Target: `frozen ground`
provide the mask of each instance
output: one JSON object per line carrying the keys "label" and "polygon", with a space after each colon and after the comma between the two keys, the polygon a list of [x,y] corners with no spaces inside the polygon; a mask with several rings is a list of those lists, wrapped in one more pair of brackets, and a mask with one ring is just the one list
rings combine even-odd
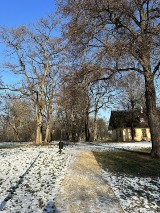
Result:
{"label": "frozen ground", "polygon": [[[108,171],[102,171],[102,176],[108,183],[111,187],[119,201],[124,211],[124,212],[129,213],[159,213],[160,211],[160,177],[156,178],[147,177],[145,178],[137,177],[125,176],[113,174]],[[136,143],[113,143],[101,144],[93,146],[88,144],[87,149],[96,150],[117,150],[139,150],[145,148],[151,148],[151,143],[149,142],[138,142]],[[82,145],[78,147],[81,149],[86,148]]]}
{"label": "frozen ground", "polygon": [[[57,152],[58,150],[57,146],[43,147],[26,147],[10,149],[0,149],[0,164],[1,162],[0,171],[0,212],[11,213],[24,213],[39,212],[43,213],[47,212],[52,213],[54,208],[55,211],[54,200],[61,186],[61,182],[68,167],[75,157],[75,153],[78,151],[89,150],[117,150],[126,149],[133,150],[146,147],[151,147],[151,143],[147,142],[142,142],[140,143],[114,143],[94,145],[90,144],[85,145],[82,143],[72,146],[65,147],[65,149],[61,155]],[[126,212],[156,213],[160,212],[160,177],[156,178],[152,178],[148,177],[146,178],[123,176],[112,174],[108,171],[107,172],[102,170],[102,178],[106,180],[111,187],[119,201],[125,213]]]}
{"label": "frozen ground", "polygon": [[71,159],[71,153],[67,150],[61,155],[57,152],[58,148],[54,146],[50,147],[32,147],[9,149],[0,149],[0,164],[1,162],[0,171],[0,211],[8,213],[10,212],[13,213],[44,212],[53,212],[54,206],[54,199],[57,192],[60,186],[61,180],[63,179],[65,171]]}

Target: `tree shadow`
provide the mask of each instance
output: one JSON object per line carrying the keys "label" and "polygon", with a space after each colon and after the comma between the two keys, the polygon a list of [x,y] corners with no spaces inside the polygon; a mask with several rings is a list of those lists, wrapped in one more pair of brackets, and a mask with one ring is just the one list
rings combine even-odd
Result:
{"label": "tree shadow", "polygon": [[45,207],[44,208],[42,212],[43,213],[60,213],[60,212],[56,207],[53,201],[49,201]]}
{"label": "tree shadow", "polygon": [[16,190],[23,181],[25,176],[27,175],[33,166],[37,159],[38,159],[42,152],[41,151],[31,164],[21,176],[19,176],[19,179],[14,186],[11,187],[8,194],[0,204],[0,211],[2,211],[6,205],[9,200],[13,197]]}
{"label": "tree shadow", "polygon": [[115,149],[117,150],[109,151],[102,151],[104,152],[93,151],[93,153],[98,163],[103,169],[111,172],[115,174],[128,175],[133,176],[146,177],[159,177],[160,173],[159,167],[160,165],[160,161],[151,157],[150,155],[151,154],[144,151],[133,150]]}
{"label": "tree shadow", "polygon": [[142,155],[147,156],[149,156],[150,158],[151,154],[151,149],[150,152],[142,151],[144,150],[131,150],[123,148],[116,148],[117,150],[129,152]]}

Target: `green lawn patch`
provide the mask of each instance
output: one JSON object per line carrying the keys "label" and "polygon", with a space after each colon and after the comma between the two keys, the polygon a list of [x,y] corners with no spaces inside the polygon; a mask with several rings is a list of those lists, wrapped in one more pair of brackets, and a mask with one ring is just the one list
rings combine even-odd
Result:
{"label": "green lawn patch", "polygon": [[117,174],[129,175],[133,176],[150,177],[160,177],[160,160],[153,159],[150,157],[149,150],[133,151],[123,151],[119,150],[121,151],[104,151],[98,152],[100,151],[94,151],[93,153],[96,159],[99,164],[104,170],[108,170],[113,173]]}

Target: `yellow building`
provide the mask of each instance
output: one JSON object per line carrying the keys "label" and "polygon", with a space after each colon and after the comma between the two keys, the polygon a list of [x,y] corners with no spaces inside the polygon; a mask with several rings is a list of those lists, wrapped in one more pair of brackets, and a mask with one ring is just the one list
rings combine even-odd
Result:
{"label": "yellow building", "polygon": [[112,130],[112,141],[150,141],[151,139],[150,130],[148,124],[148,120],[146,114],[146,113],[138,111],[139,110],[133,111],[128,111],[125,110],[121,111],[112,111],[111,114],[109,125],[109,130]]}

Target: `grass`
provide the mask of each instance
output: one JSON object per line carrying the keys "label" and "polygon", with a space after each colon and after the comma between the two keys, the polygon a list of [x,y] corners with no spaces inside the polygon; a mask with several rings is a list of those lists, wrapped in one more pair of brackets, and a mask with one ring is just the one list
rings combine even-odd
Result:
{"label": "grass", "polygon": [[8,149],[19,148],[23,146],[21,145],[2,145],[1,147],[0,145],[0,149]]}
{"label": "grass", "polygon": [[100,151],[102,152],[94,151],[93,153],[96,159],[99,164],[104,170],[108,170],[113,173],[118,174],[135,176],[148,177],[160,177],[160,160],[152,159],[149,154],[150,150],[146,149],[138,151]]}

